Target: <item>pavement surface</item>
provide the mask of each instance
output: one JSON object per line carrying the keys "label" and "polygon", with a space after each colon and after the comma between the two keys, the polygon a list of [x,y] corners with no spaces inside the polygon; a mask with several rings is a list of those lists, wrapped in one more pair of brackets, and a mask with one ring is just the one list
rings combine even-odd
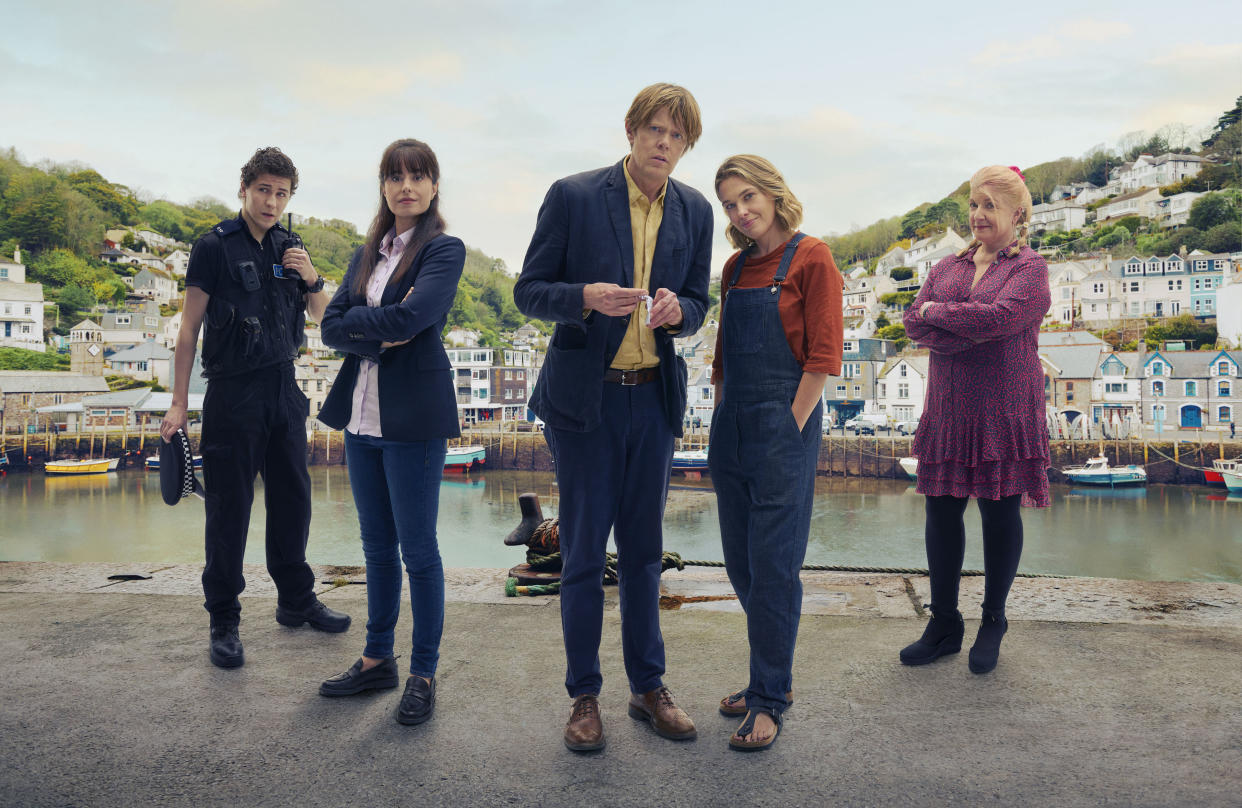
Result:
{"label": "pavement surface", "polygon": [[[195,567],[0,562],[0,806],[332,806],[399,805],[666,806],[826,805],[1239,806],[1242,800],[1242,585],[1168,584],[1091,579],[1019,579],[1009,602],[1010,627],[996,672],[978,677],[968,671],[965,652],[919,669],[901,666],[896,652],[923,630],[927,579],[904,575],[808,573],[795,670],[795,699],[775,748],[748,756],[729,751],[726,740],[738,722],[716,713],[718,699],[746,683],[745,621],[720,570],[666,572],[663,624],[668,660],[666,683],[700,729],[695,742],[669,742],[627,716],[615,587],[608,590],[601,659],[605,680],[601,701],[608,743],[604,752],[581,756],[565,750],[560,735],[571,705],[564,689],[558,598],[504,598],[501,571],[450,569],[436,713],[424,726],[404,727],[394,721],[400,689],[341,699],[319,697],[318,682],[352,665],[364,644],[365,590],[357,568],[318,568],[322,600],[353,615],[354,627],[339,636],[281,627],[274,620],[275,596],[264,569],[248,567],[241,633],[248,662],[238,670],[218,670],[207,661],[207,629]],[[966,578],[962,588],[968,647],[976,628],[982,579]],[[408,662],[409,612],[405,608],[397,632],[401,666]],[[109,580],[123,574],[150,575],[144,580]]]}

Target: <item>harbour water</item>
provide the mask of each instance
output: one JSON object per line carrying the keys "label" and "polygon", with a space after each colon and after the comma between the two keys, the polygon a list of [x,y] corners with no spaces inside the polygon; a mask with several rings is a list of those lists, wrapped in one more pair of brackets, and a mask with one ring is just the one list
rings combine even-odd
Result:
{"label": "harbour water", "polygon": [[[1150,485],[1136,488],[1089,489],[1054,486],[1052,508],[1024,510],[1025,543],[1022,572],[1138,579],[1242,582],[1242,497],[1207,487]],[[202,560],[203,515],[201,502],[191,498],[170,509],[160,498],[157,475],[138,470],[76,478],[47,477],[40,473],[11,473],[0,481],[0,560],[84,562],[191,563]],[[922,529],[923,499],[908,482],[884,479],[820,477],[817,486],[807,564],[924,568]],[[554,475],[539,472],[491,471],[446,478],[441,487],[439,539],[445,566],[505,568],[524,561],[523,548],[503,547],[502,538],[519,522],[518,495],[529,490],[539,494],[546,516],[555,516],[558,502]],[[315,503],[307,558],[318,564],[362,565],[363,560],[347,471],[339,466],[311,467]],[[690,482],[675,476],[665,518],[665,546],[689,560],[721,560],[715,501],[709,480]],[[246,561],[263,564],[264,490],[258,482]],[[966,568],[983,568],[977,508],[967,511]]]}

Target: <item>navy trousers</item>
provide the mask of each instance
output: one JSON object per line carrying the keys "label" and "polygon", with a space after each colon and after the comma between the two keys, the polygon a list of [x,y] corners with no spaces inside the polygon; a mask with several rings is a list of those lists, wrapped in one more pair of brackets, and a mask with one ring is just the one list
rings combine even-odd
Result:
{"label": "navy trousers", "polygon": [[309,401],[296,387],[292,364],[209,381],[204,401],[201,442],[205,495],[205,567],[202,575],[205,603],[213,624],[238,623],[241,609],[238,597],[245,587],[242,569],[257,473],[263,475],[265,490],[267,568],[278,591],[278,604],[289,609],[303,609],[314,600],[314,575],[305,558],[311,512],[311,485],[306,463],[306,422]]}
{"label": "navy trousers", "polygon": [[547,428],[544,432],[555,462],[560,497],[559,534],[563,566],[560,592],[563,634],[567,661],[566,687],[570,696],[599,693],[602,685],[598,651],[601,639],[604,597],[602,580],[608,536],[612,530],[618,553],[618,570],[624,663],[631,692],[641,693],[660,688],[665,667],[665,653],[659,625],[659,582],[663,549],[662,524],[673,450],[673,435],[663,408],[660,383],[656,382],[633,386],[604,382],[601,426],[586,433]]}

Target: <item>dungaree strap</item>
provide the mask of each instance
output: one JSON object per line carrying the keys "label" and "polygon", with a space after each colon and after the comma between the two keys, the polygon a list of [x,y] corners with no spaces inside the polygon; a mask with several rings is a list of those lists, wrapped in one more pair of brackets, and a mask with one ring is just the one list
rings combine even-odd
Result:
{"label": "dungaree strap", "polygon": [[[779,285],[785,278],[798,244],[806,235],[801,232],[797,232],[789,240],[782,255],[782,258],[776,273],[773,278],[773,286]],[[730,280],[729,290],[732,290],[739,280],[744,264],[754,247],[752,245],[740,253]]]}

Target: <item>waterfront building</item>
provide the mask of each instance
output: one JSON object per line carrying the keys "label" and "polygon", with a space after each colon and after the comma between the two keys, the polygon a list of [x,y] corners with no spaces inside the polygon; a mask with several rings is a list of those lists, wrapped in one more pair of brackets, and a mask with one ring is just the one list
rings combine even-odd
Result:
{"label": "waterfront building", "polygon": [[[842,371],[841,376],[828,376],[823,394],[825,416],[831,416],[835,425],[839,425],[862,412],[873,412],[880,408],[878,384],[880,376],[885,366],[897,353],[895,341],[864,337],[847,336],[843,342]],[[921,411],[921,393],[919,405]]]}
{"label": "waterfront building", "polygon": [[[525,420],[528,397],[528,379],[533,370],[532,365],[512,366],[503,364],[505,354],[489,347],[476,346],[465,348],[450,348],[446,351],[452,367],[457,398],[459,418],[463,424],[471,424]],[[512,357],[521,357],[527,355],[521,351],[509,351]]]}
{"label": "waterfront building", "polygon": [[41,352],[46,349],[43,338],[44,322],[44,301],[42,284],[24,282],[24,267],[18,273],[10,263],[8,274],[12,277],[21,275],[22,281],[0,280],[0,347],[16,347]]}
{"label": "waterfront building", "polygon": [[109,388],[102,375],[89,375],[56,371],[0,371],[0,430],[11,431],[22,429],[26,423],[35,424],[39,408],[51,405],[79,402],[84,396],[108,392]]}
{"label": "waterfront building", "polygon": [[1143,419],[1152,422],[1163,420],[1166,426],[1184,429],[1199,429],[1214,426],[1227,427],[1234,419],[1242,399],[1238,386],[1238,369],[1242,352],[1216,351],[1158,351],[1149,354],[1143,365],[1147,407]]}
{"label": "waterfront building", "polygon": [[921,418],[923,410],[926,391],[929,359],[927,351],[917,350],[907,352],[888,360],[878,372],[874,410],[886,414],[891,422]]}
{"label": "waterfront building", "polygon": [[1142,354],[1134,352],[1103,353],[1092,378],[1090,404],[1090,418],[1092,424],[1131,423],[1142,417]]}
{"label": "waterfront building", "polygon": [[298,356],[294,364],[295,383],[309,401],[309,412],[311,420],[310,427],[317,430],[329,429],[316,419],[344,360],[325,360],[317,358],[312,354]]}

